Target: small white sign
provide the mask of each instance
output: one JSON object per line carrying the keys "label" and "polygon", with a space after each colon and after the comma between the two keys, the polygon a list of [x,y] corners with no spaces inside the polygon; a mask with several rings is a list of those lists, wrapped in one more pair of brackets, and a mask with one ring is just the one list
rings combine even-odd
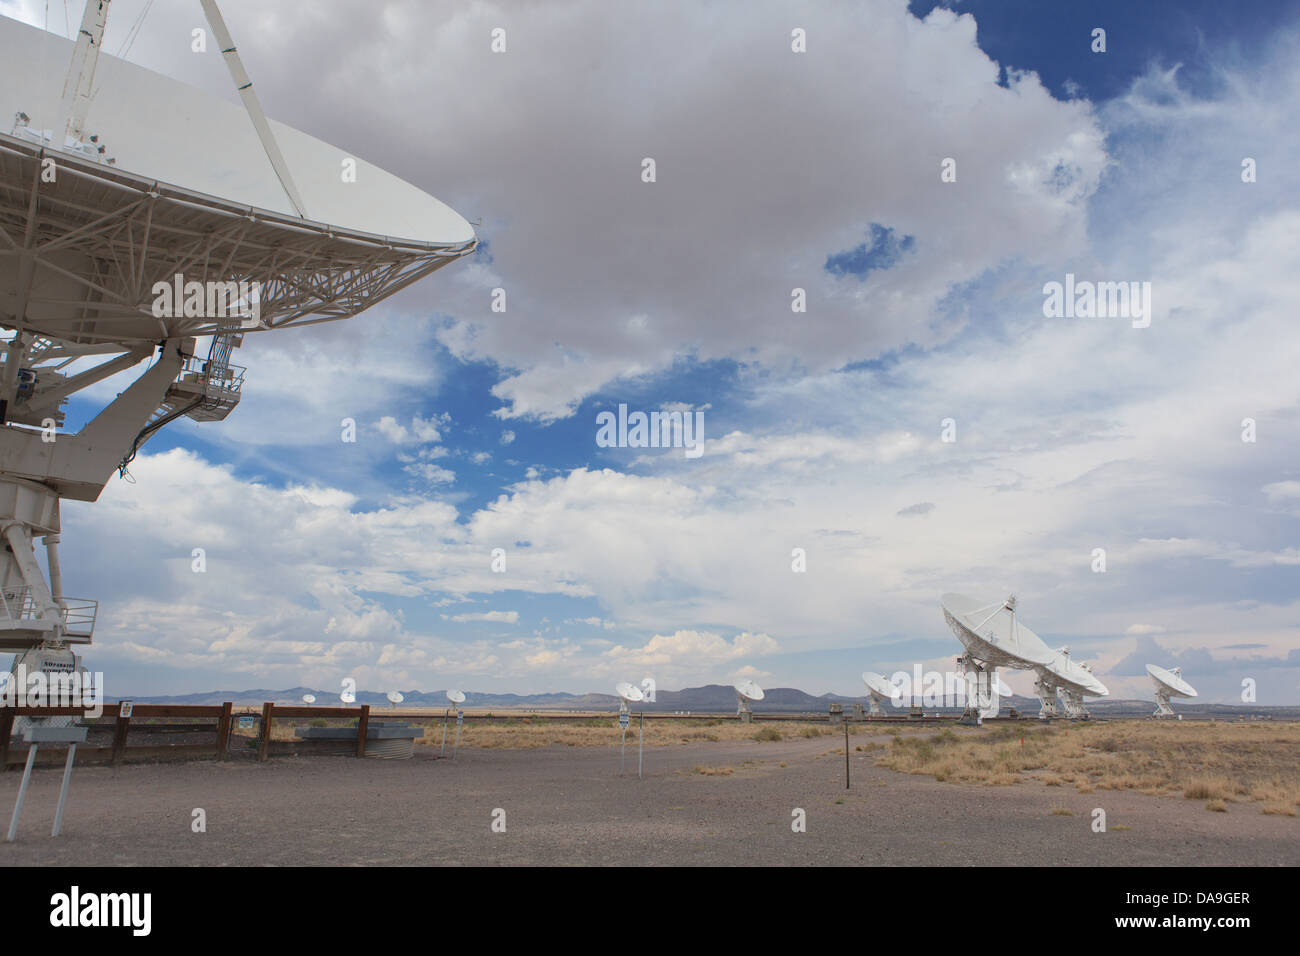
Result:
{"label": "small white sign", "polygon": [[624,712],[619,714],[619,724],[622,729],[627,729],[629,725],[630,717],[629,713]]}
{"label": "small white sign", "polygon": [[457,717],[457,721],[458,725],[463,724],[464,719],[464,715],[463,711],[458,710]]}
{"label": "small white sign", "polygon": [[123,718],[129,718],[132,716],[133,708],[133,701],[128,700],[120,701],[119,717]]}
{"label": "small white sign", "polygon": [[254,717],[250,715],[239,716],[239,725],[240,729],[251,729],[254,725]]}

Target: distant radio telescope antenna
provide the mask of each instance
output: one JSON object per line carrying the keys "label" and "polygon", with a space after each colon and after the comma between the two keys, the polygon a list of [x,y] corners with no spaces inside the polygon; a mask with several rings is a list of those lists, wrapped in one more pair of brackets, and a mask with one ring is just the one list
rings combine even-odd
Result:
{"label": "distant radio telescope antenna", "polygon": [[[1014,594],[1001,602],[989,603],[960,594],[948,593],[941,596],[941,607],[945,620],[966,651],[955,660],[966,685],[965,708],[962,721],[975,724],[987,717],[996,717],[1000,708],[998,668],[1033,669],[1048,666],[1056,654],[1030,629],[1019,623],[1016,613],[1016,600]],[[1040,694],[1040,719],[1057,715],[1057,704],[1054,690],[1050,695],[1045,688]]]}
{"label": "distant radio telescope antenna", "polygon": [[764,693],[761,687],[753,680],[745,679],[733,685],[737,700],[737,715],[741,721],[747,723],[752,721],[752,711],[749,705],[755,701],[761,701],[764,697]]}
{"label": "distant radio telescope antenna", "polygon": [[[464,713],[460,706],[466,701],[466,694],[459,690],[453,689],[446,691],[446,696],[449,702],[456,706],[457,714],[457,732],[453,752],[453,761],[457,750],[464,718]],[[449,714],[449,708],[445,708],[444,713],[444,725],[440,755],[445,755],[445,746],[447,734],[447,726]]]}
{"label": "distant radio telescope antenna", "polygon": [[[624,774],[626,742],[626,732],[630,720],[628,704],[642,702],[645,696],[640,688],[628,682],[621,682],[616,685],[615,692],[620,697],[619,716],[619,723],[622,739],[620,765],[620,776]],[[643,749],[644,729],[644,711],[641,715],[641,743]],[[642,776],[641,753],[639,750],[638,761],[638,778]]]}
{"label": "distant radio telescope antenna", "polygon": [[1052,661],[1035,669],[1038,677],[1034,687],[1041,700],[1045,695],[1054,699],[1058,693],[1067,717],[1074,719],[1089,719],[1090,715],[1083,703],[1083,695],[1101,697],[1108,696],[1109,692],[1105,685],[1093,675],[1090,665],[1071,661],[1069,647],[1061,647]]}
{"label": "distant radio telescope antenna", "polygon": [[[100,52],[111,0],[89,0],[75,42],[0,16],[0,116],[15,118],[9,132],[0,127],[0,531],[0,652],[43,648],[75,666],[70,646],[91,643],[99,602],[64,595],[59,557],[61,500],[95,502],[115,471],[125,478],[132,458],[161,427],[183,416],[200,422],[224,420],[240,402],[245,370],[230,359],[249,333],[350,318],[474,250],[478,241],[468,221],[422,190],[325,142],[266,118],[215,2],[200,0],[242,98],[245,108]],[[147,367],[75,433],[63,431],[68,398],[147,361]],[[33,553],[36,539],[44,540],[49,579]],[[198,338],[211,337],[206,356],[198,352]],[[69,62],[66,76],[46,66]]]}
{"label": "distant radio telescope antenna", "polygon": [[390,704],[395,707],[404,701],[404,696],[398,690],[391,690],[385,695]]}
{"label": "distant radio telescope antenna", "polygon": [[311,705],[316,702],[316,697],[312,694],[304,694],[301,699],[306,704]]}
{"label": "distant radio telescope antenna", "polygon": [[875,672],[867,671],[862,674],[862,679],[868,689],[870,696],[870,702],[869,715],[873,717],[885,716],[881,706],[882,700],[901,701],[901,692],[899,688],[891,683],[883,676]]}
{"label": "distant radio telescope antenna", "polygon": [[1171,697],[1194,698],[1198,696],[1196,690],[1181,676],[1181,668],[1177,667],[1170,669],[1148,664],[1146,669],[1155,687],[1156,710],[1152,716],[1157,717],[1165,717],[1176,716],[1170,704]]}

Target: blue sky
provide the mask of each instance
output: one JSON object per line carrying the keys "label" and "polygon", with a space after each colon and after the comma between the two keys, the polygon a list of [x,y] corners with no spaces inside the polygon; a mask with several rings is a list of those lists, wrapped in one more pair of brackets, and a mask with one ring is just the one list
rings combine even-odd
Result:
{"label": "blue sky", "polygon": [[[1034,70],[1054,97],[1081,94],[1096,102],[1118,97],[1153,64],[1168,66],[1180,63],[1186,87],[1201,95],[1212,93],[1218,86],[1214,75],[1225,58],[1244,61],[1259,54],[1277,29],[1295,18],[1294,5],[1258,0],[1227,4],[1210,0],[1191,0],[1181,3],[1127,3],[1117,0],[1083,3],[1043,3],[1032,0],[978,0],[938,3],[928,0],[912,0],[908,10],[922,19],[936,7],[971,13],[979,24],[978,41],[981,49],[1005,68]],[[1099,27],[1108,31],[1105,57],[1092,53],[1092,29]]]}
{"label": "blue sky", "polygon": [[[295,684],[517,691],[596,690],[649,675],[668,688],[751,677],[771,685],[857,694],[862,669],[949,668],[956,649],[937,606],[942,591],[1018,597],[1024,619],[1055,646],[1068,643],[1121,696],[1148,696],[1141,664],[1180,662],[1206,698],[1234,702],[1250,677],[1263,704],[1299,702],[1299,339],[1292,330],[1300,193],[1289,173],[1300,89],[1300,21],[1293,3],[871,3],[857,8],[671,4],[624,19],[578,1],[440,11],[412,2],[301,13],[293,5],[231,3],[227,15],[269,113],[410,179],[480,225],[486,248],[346,323],[248,339],[235,358],[249,367],[245,401],[227,423],[170,425],[94,506],[66,506],[66,587],[103,602],[92,664],[135,694]],[[1065,276],[1153,283],[1154,321],[1045,319],[1042,285]],[[597,446],[596,414],[619,408],[703,412],[705,452]],[[162,10],[147,20],[129,58],[229,97],[221,62],[188,52],[189,14]],[[108,383],[70,407],[73,428],[118,386]],[[493,56],[484,37],[498,24],[510,31],[509,52]],[[0,11],[43,22],[44,7],[0,2]],[[124,32],[138,5],[121,0],[114,21]],[[456,94],[431,104],[427,91],[455,79]],[[789,50],[793,27],[807,30],[807,53]],[[1258,421],[1258,442],[1239,440],[1244,417]],[[1241,182],[1242,158],[1258,161],[1258,181]],[[356,443],[339,441],[342,419],[357,421]],[[645,156],[657,159],[657,182],[640,181]],[[507,312],[490,311],[492,289],[507,290]],[[205,548],[208,571],[190,572],[194,547]],[[1106,29],[1106,53],[1090,52],[1094,27]],[[507,571],[490,570],[492,548],[506,550]],[[940,181],[944,159],[956,160],[957,182]],[[1095,548],[1107,551],[1106,573],[1092,572]]]}

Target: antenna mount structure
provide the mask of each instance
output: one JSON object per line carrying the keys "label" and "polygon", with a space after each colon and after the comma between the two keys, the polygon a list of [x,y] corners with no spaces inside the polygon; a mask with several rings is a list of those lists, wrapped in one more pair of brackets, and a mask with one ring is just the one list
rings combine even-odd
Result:
{"label": "antenna mount structure", "polygon": [[751,680],[744,680],[734,685],[737,702],[737,716],[744,723],[752,723],[753,715],[750,705],[751,701],[763,700],[764,692],[758,684]]}
{"label": "antenna mount structure", "polygon": [[1173,717],[1177,715],[1169,704],[1172,697],[1195,698],[1198,692],[1183,678],[1179,667],[1168,669],[1154,665],[1146,665],[1146,669],[1155,687],[1155,697],[1157,708],[1152,716],[1158,718]]}
{"label": "antenna mount structure", "polygon": [[1088,715],[1083,705],[1083,695],[1106,696],[1109,690],[1092,674],[1091,668],[1070,661],[1068,647],[1053,652],[1032,630],[1019,623],[1015,594],[1000,603],[984,605],[978,600],[958,594],[944,594],[941,599],[941,606],[947,623],[966,651],[957,660],[958,668],[965,678],[968,689],[966,710],[962,719],[974,722],[997,715],[1000,703],[997,671],[999,667],[1034,670],[1037,676],[1034,687],[1040,701],[1039,718],[1045,720],[1059,716],[1058,692],[1064,700],[1067,716],[1086,719]]}
{"label": "antenna mount structure", "polygon": [[[14,115],[13,127],[0,135],[0,539],[0,651],[32,651],[73,659],[69,646],[91,643],[99,602],[65,595],[59,558],[61,500],[95,502],[115,472],[121,475],[147,440],[173,420],[220,421],[233,412],[242,394],[245,370],[231,361],[233,351],[250,333],[349,318],[476,249],[477,237],[460,216],[424,192],[371,165],[362,181],[340,190],[334,180],[294,182],[277,141],[337,171],[339,150],[283,125],[272,134],[214,0],[201,0],[267,156],[260,156],[234,105],[100,52],[111,0],[88,0],[75,42],[0,17],[0,115]],[[145,363],[142,370],[75,433],[64,430],[68,399]],[[70,55],[71,64],[61,87],[43,65]],[[304,196],[336,221],[308,220]],[[107,156],[100,132],[112,134],[122,162]],[[230,132],[218,149],[204,137],[213,128]],[[34,555],[37,541],[45,544],[48,578]]]}
{"label": "antenna mount structure", "polygon": [[887,698],[896,702],[901,701],[901,691],[878,673],[867,671],[862,674],[862,679],[869,692],[870,703],[867,717],[880,717],[885,716],[881,703]]}

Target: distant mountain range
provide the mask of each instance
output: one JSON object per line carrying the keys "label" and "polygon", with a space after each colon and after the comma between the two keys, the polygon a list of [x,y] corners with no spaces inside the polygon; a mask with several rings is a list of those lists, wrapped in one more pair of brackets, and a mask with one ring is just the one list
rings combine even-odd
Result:
{"label": "distant mountain range", "polygon": [[[480,693],[467,691],[465,707],[476,710],[495,709],[505,710],[584,711],[617,710],[619,698],[613,694],[589,693],[585,694],[555,693],[529,695]],[[176,696],[133,697],[136,703],[188,705],[214,705],[228,701],[240,705],[271,703],[286,705],[301,704],[303,695],[312,694],[321,707],[340,703],[337,691],[297,687],[286,689],[221,690]],[[733,713],[736,708],[735,692],[730,685],[713,684],[676,691],[658,689],[655,702],[635,705],[634,709],[649,712]],[[854,703],[868,707],[868,698],[827,694],[815,696],[794,688],[773,688],[766,691],[764,699],[751,705],[755,713],[826,714],[832,702],[841,704],[846,713],[852,713]],[[1300,718],[1300,707],[1267,707],[1212,704],[1185,704],[1177,701],[1174,709],[1199,716],[1271,716],[1278,719]],[[1087,707],[1098,716],[1150,714],[1155,707],[1151,700],[1088,699]],[[402,708],[439,710],[450,706],[444,691],[403,690]],[[1003,699],[1003,713],[1011,706],[1023,714],[1038,714],[1038,699],[1015,696]],[[357,691],[357,702],[378,708],[391,706],[384,692]],[[926,713],[954,713],[958,709],[925,707]],[[884,705],[888,713],[906,714],[909,708]]]}

